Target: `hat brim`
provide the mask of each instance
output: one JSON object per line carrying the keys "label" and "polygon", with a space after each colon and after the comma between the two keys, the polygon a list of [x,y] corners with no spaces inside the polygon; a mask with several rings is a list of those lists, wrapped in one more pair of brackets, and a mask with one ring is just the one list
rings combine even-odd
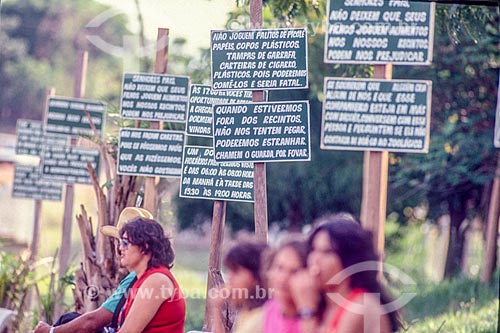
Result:
{"label": "hat brim", "polygon": [[100,232],[106,236],[112,237],[118,239],[120,238],[119,231],[120,230],[116,227],[107,225],[109,226],[105,226],[101,227]]}

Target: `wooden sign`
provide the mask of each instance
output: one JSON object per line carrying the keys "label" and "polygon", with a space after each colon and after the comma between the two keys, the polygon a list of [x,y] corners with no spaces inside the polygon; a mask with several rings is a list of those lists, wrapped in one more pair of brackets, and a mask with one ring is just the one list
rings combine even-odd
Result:
{"label": "wooden sign", "polygon": [[127,128],[121,128],[119,136],[119,145],[117,167],[117,174],[168,177],[181,177],[182,159],[183,148],[185,144],[185,133],[181,131],[165,131]]}
{"label": "wooden sign", "polygon": [[41,179],[40,168],[37,166],[33,166],[16,164],[14,171],[14,182],[12,194],[12,197],[28,199],[54,201],[61,201],[63,189],[63,184],[54,181]]}
{"label": "wooden sign", "polygon": [[409,80],[384,80],[336,78],[326,77],[324,83],[324,95],[321,138],[321,149],[388,151],[394,151],[420,153],[427,153],[429,144],[430,113],[431,103],[431,81]]}
{"label": "wooden sign", "polygon": [[98,150],[90,148],[70,146],[44,146],[41,163],[42,178],[44,179],[57,181],[66,184],[91,184],[91,182],[87,167],[87,163],[91,164],[98,176],[99,172],[100,159]]}
{"label": "wooden sign", "polygon": [[16,154],[23,155],[40,156],[41,154],[43,145],[56,145],[64,146],[68,144],[67,136],[60,136],[47,133],[44,135],[43,125],[41,121],[21,119],[17,120],[16,135]]}

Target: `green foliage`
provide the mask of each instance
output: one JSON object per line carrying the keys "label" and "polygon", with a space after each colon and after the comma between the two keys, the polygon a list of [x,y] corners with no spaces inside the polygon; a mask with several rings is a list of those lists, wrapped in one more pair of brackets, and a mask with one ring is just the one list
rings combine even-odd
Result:
{"label": "green foliage", "polygon": [[498,29],[491,29],[499,24],[498,12],[484,7],[463,6],[453,12],[450,6],[438,6],[433,63],[429,68],[415,68],[395,69],[395,77],[408,77],[414,79],[433,80],[431,131],[431,142],[429,153],[424,155],[397,154],[393,155],[390,181],[394,196],[394,209],[401,210],[406,204],[413,205],[424,200],[429,203],[431,213],[433,218],[449,211],[449,207],[443,204],[453,194],[464,193],[476,203],[480,201],[481,187],[493,178],[495,167],[494,163],[493,132],[496,101],[496,91],[498,84],[498,68],[499,40]]}
{"label": "green foliage", "polygon": [[[72,96],[74,65],[77,51],[87,49],[89,53],[88,77],[92,77],[92,84],[88,85],[86,95],[92,98],[108,100],[120,90],[121,78],[121,66],[120,59],[110,56],[88,43],[84,29],[85,25],[108,8],[95,1],[71,1],[53,0],[49,1],[23,0],[5,2],[2,7],[0,26],[0,80],[0,123],[3,130],[12,131],[18,118],[41,119],[47,89],[52,86],[56,88],[56,94],[61,95]],[[119,16],[100,28],[99,35],[110,44],[118,45],[122,44],[122,37],[128,34],[125,19]]]}

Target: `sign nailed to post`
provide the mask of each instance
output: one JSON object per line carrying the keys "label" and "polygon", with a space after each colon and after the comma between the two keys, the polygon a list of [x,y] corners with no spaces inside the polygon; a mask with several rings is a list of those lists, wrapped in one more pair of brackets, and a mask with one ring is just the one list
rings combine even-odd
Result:
{"label": "sign nailed to post", "polygon": [[40,156],[41,154],[43,145],[58,145],[63,146],[68,143],[67,137],[47,134],[44,135],[43,130],[43,126],[41,121],[19,119],[17,122],[16,135],[17,133],[16,150],[16,154],[25,155]]}
{"label": "sign nailed to post", "polygon": [[190,78],[186,76],[180,76],[156,74],[138,73],[124,73],[123,78],[120,114],[122,118],[157,121],[178,122],[185,122],[188,102]]}
{"label": "sign nailed to post", "polygon": [[221,31],[211,30],[212,80],[212,89],[217,90],[253,90],[276,89],[296,89],[308,87],[307,44],[307,32],[305,28],[293,28],[295,29],[255,30]]}
{"label": "sign nailed to post", "polygon": [[239,201],[253,202],[254,198],[254,180],[253,163],[246,162],[218,163],[214,161],[214,150],[210,147],[206,147],[186,146],[184,152],[180,193],[180,197],[194,198],[214,200]]}
{"label": "sign nailed to post", "polygon": [[431,81],[411,80],[385,80],[330,78],[326,76],[324,84],[324,95],[321,137],[321,149],[359,150],[380,151],[395,151],[419,153],[428,152],[431,97]]}
{"label": "sign nailed to post", "polygon": [[185,133],[180,131],[165,131],[125,128],[121,128],[119,136],[119,144],[117,170],[118,174],[134,175],[168,177],[181,177],[182,154],[185,143]]}
{"label": "sign nailed to post", "polygon": [[91,182],[87,167],[87,163],[90,163],[99,176],[99,151],[95,149],[83,147],[65,146],[43,146],[41,169],[42,171],[42,178],[45,179],[55,180],[67,184],[91,184]]}
{"label": "sign nailed to post", "polygon": [[379,64],[420,65],[429,65],[432,60],[432,53],[434,26],[434,3],[402,0],[329,0],[327,31],[325,35],[325,50],[324,59],[325,63]]}
{"label": "sign nailed to post", "polygon": [[309,101],[287,102],[214,105],[214,140],[215,158],[216,162],[240,161],[261,162],[310,161],[309,109]]}
{"label": "sign nailed to post", "polygon": [[213,113],[212,105],[216,104],[230,104],[250,102],[252,101],[252,91],[214,91],[209,85],[191,85],[190,99],[186,132],[188,135],[212,137],[213,135],[212,129]]}
{"label": "sign nailed to post", "polygon": [[20,165],[16,164],[14,171],[14,181],[12,197],[40,200],[57,201],[61,201],[62,197],[62,184],[55,182],[41,179],[40,169],[38,166]]}
{"label": "sign nailed to post", "polygon": [[99,101],[95,101],[83,99],[54,97],[50,97],[48,104],[47,121],[45,131],[48,133],[68,135],[80,135],[93,136],[94,134],[84,110],[88,111],[95,127],[100,136],[102,135],[103,120],[106,107],[105,103]]}

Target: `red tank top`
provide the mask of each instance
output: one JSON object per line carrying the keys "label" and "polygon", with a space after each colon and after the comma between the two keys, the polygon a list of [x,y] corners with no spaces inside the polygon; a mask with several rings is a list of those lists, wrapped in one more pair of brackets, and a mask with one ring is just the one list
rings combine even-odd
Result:
{"label": "red tank top", "polygon": [[141,333],[184,333],[184,327],[186,308],[185,299],[176,280],[168,268],[163,266],[160,267],[148,269],[134,284],[131,288],[120,317],[126,318],[128,314],[140,287],[149,276],[155,273],[160,273],[165,275],[173,282],[174,288],[174,295],[169,299],[164,301],[159,308],[154,316]]}
{"label": "red tank top", "polygon": [[357,298],[367,292],[366,291],[365,289],[356,288],[351,291],[347,296],[343,302],[336,309],[330,322],[329,328],[332,332],[336,332],[337,330],[338,325],[342,317],[345,312],[349,302],[352,302]]}

